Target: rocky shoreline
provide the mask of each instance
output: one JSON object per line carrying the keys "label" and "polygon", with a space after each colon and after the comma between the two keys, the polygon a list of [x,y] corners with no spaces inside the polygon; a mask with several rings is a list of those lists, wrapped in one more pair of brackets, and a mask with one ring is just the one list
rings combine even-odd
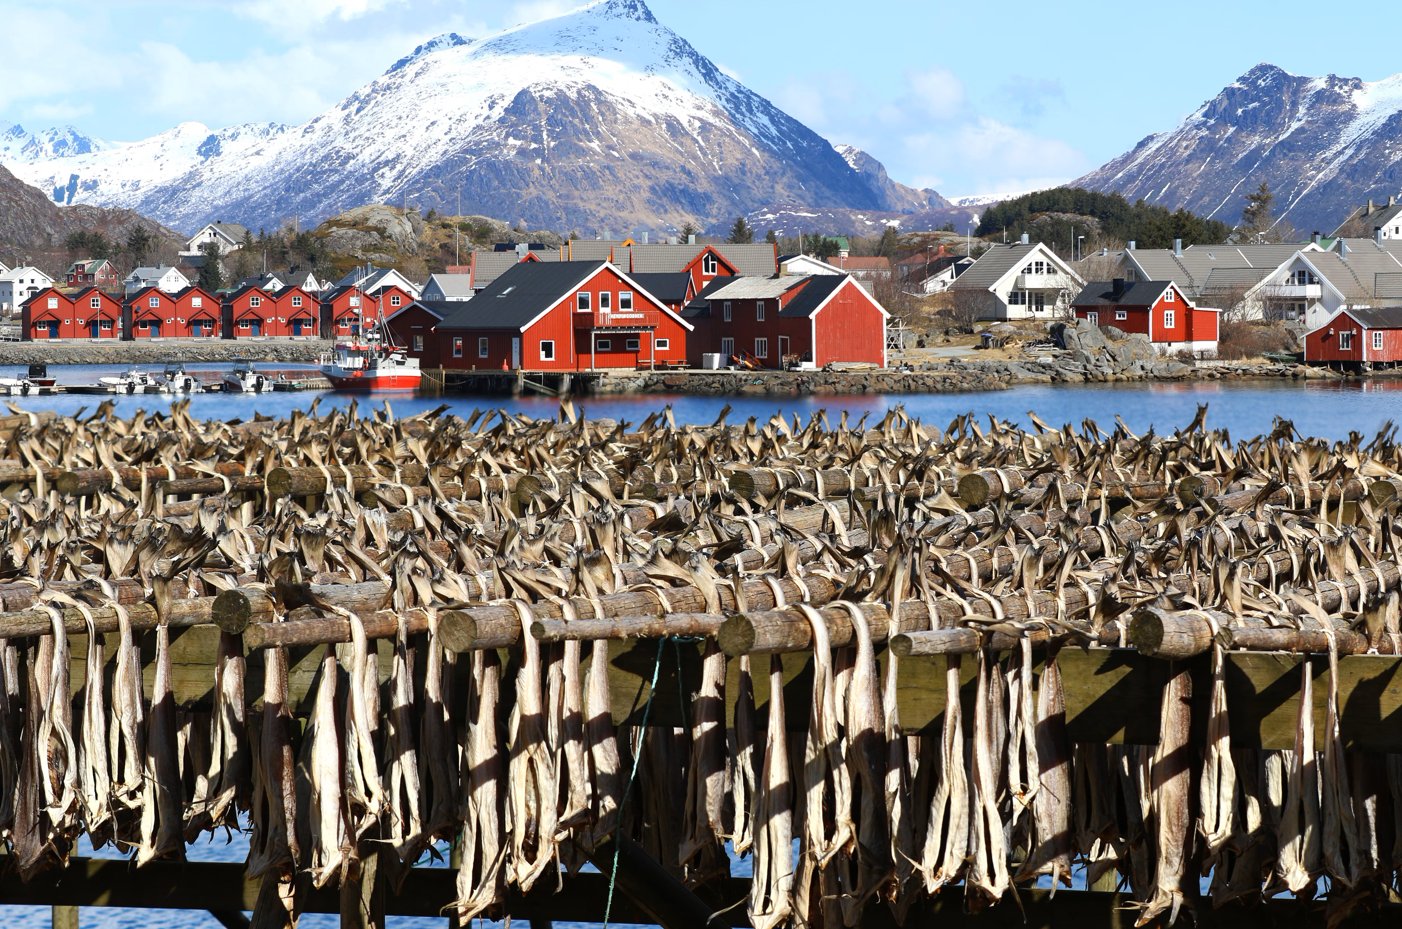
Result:
{"label": "rocky shoreline", "polygon": [[147,340],[127,342],[57,342],[37,341],[0,343],[0,365],[25,365],[42,363],[52,365],[116,365],[129,364],[158,365],[169,359],[188,364],[213,363],[230,363],[241,358],[257,362],[316,363],[319,354],[326,350],[327,343],[316,340],[300,342],[278,341],[259,342],[211,339],[198,341],[154,342]]}
{"label": "rocky shoreline", "polygon": [[602,377],[593,390],[597,395],[665,393],[714,396],[788,396],[872,394],[921,394],[973,392],[1005,389],[1008,385],[992,374],[973,370],[952,370],[932,372],[903,372],[890,369],[870,369],[859,371],[786,371],[703,373],[669,372],[640,372]]}

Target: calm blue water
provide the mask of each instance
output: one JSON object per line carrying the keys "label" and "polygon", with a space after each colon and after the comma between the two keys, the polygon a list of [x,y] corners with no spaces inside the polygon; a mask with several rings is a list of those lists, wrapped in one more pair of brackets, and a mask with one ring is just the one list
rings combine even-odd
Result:
{"label": "calm blue water", "polygon": [[[778,412],[803,418],[823,408],[834,424],[845,409],[854,421],[865,413],[873,423],[898,404],[927,424],[943,428],[957,415],[972,411],[986,421],[988,414],[1029,427],[1025,413],[1032,411],[1053,426],[1093,419],[1109,431],[1117,414],[1138,434],[1152,427],[1163,434],[1190,423],[1200,403],[1209,403],[1208,426],[1228,429],[1235,440],[1270,430],[1275,416],[1291,419],[1302,434],[1342,440],[1353,430],[1371,437],[1388,420],[1402,420],[1402,382],[1385,381],[1346,385],[1265,381],[1250,383],[1092,385],[1068,387],[1032,386],[997,392],[893,397],[867,396],[768,399],[665,396],[581,398],[575,404],[585,415],[639,421],[670,403],[678,423],[710,424],[728,402],[733,408],[729,422],[742,422],[751,415],[765,419]],[[319,399],[322,410],[357,402],[363,412],[372,404],[369,398],[328,392],[293,392],[255,395],[195,394],[189,412],[198,419],[249,419],[256,413],[282,417]],[[202,911],[90,908],[80,911],[82,929],[125,929],[159,924],[167,929],[218,929],[218,922]],[[537,417],[555,416],[558,400],[452,395],[443,397],[391,397],[390,404],[396,414],[407,415],[447,403],[458,413],[499,407]],[[247,854],[247,839],[239,834],[229,843],[221,836],[189,847],[189,858],[201,861],[243,861]],[[12,398],[19,407],[71,413],[82,407],[93,409],[107,397],[76,395],[47,398]],[[0,905],[0,926],[37,929],[49,926],[49,909]],[[101,375],[120,372],[125,366],[53,366],[50,371],[63,383],[93,383]],[[119,415],[129,416],[138,409],[157,412],[170,404],[170,396],[114,397]],[[386,922],[395,929],[425,929],[444,926],[447,920],[392,917]],[[308,914],[300,924],[308,929],[334,929],[339,923],[336,915]],[[211,381],[230,366],[191,367]],[[309,368],[293,365],[258,365],[260,369],[292,372]],[[734,862],[733,873],[749,875],[749,860]],[[115,858],[111,849],[95,853],[88,847],[78,853]],[[0,367],[0,375],[22,374],[28,369]]]}

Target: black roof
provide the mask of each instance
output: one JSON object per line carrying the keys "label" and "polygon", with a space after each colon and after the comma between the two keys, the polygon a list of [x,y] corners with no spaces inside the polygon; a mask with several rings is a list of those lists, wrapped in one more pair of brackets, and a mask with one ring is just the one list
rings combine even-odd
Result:
{"label": "black roof", "polygon": [[1102,305],[1151,306],[1154,302],[1172,283],[1171,281],[1125,281],[1123,283],[1124,290],[1117,299],[1114,293],[1114,281],[1093,281],[1088,283],[1072,304],[1076,307]]}
{"label": "black roof", "polygon": [[343,285],[334,287],[329,290],[320,292],[314,296],[322,302],[331,302],[346,292],[356,289],[354,285]]}
{"label": "black roof", "polygon": [[221,297],[230,303],[251,291],[256,290],[265,295],[270,295],[271,292],[255,284],[250,285],[243,285],[229,291],[221,292]]}
{"label": "black roof", "polygon": [[667,273],[641,273],[628,276],[640,288],[658,300],[669,305],[681,303],[686,300],[692,279],[690,274],[684,271]]}
{"label": "black roof", "polygon": [[1402,329],[1402,307],[1385,307],[1383,308],[1355,309],[1346,310],[1348,314],[1368,329]]}
{"label": "black roof", "polygon": [[541,262],[531,261],[514,264],[469,301],[454,303],[453,308],[435,328],[440,329],[522,329],[550,307],[569,294],[607,263],[600,261],[576,262]]}
{"label": "black roof", "polygon": [[705,285],[692,301],[684,307],[681,313],[682,317],[689,319],[710,317],[710,309],[709,300],[712,294],[721,288],[735,282],[735,276],[723,275],[715,278]]}
{"label": "black roof", "polygon": [[779,311],[779,317],[809,317],[832,294],[851,278],[849,274],[833,275],[809,275],[808,282],[789,303]]}

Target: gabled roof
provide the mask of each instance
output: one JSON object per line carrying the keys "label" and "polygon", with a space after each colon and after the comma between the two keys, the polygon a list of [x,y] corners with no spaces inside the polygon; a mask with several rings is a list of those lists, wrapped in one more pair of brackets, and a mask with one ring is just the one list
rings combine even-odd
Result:
{"label": "gabled roof", "polygon": [[[473,288],[479,291],[493,282],[503,273],[515,265],[522,262],[523,258],[514,251],[502,252],[477,251],[473,255]],[[536,260],[548,263],[561,261],[558,250],[542,250],[528,253]]]}
{"label": "gabled roof", "polygon": [[840,275],[815,275],[797,279],[804,286],[780,311],[778,316],[803,318],[812,316],[829,298],[853,278],[847,274]]}
{"label": "gabled roof", "polygon": [[1374,297],[1380,299],[1402,299],[1402,272],[1375,273],[1374,284]]}
{"label": "gabled roof", "polygon": [[1371,240],[1362,240],[1365,244],[1349,248],[1347,255],[1343,256],[1334,251],[1316,251],[1302,252],[1300,258],[1316,271],[1317,275],[1323,278],[1345,299],[1365,299],[1373,297],[1378,275],[1402,272],[1402,262],[1389,250],[1379,246]]}
{"label": "gabled roof", "polygon": [[120,306],[121,302],[117,297],[95,286],[89,285],[66,295],[76,303],[79,300],[94,294],[104,298],[109,301],[116,303]]}
{"label": "gabled roof", "polygon": [[235,223],[216,222],[208,224],[201,228],[200,232],[211,228],[216,230],[234,242],[241,242],[243,238],[249,231],[245,226]]}
{"label": "gabled roof", "polygon": [[1315,246],[1295,243],[1232,245],[1196,245],[1183,249],[1181,255],[1175,255],[1173,249],[1126,249],[1121,256],[1127,266],[1134,267],[1143,278],[1151,280],[1171,280],[1188,296],[1198,296],[1204,289],[1209,276],[1215,269],[1257,269],[1271,274],[1303,250],[1318,251]]}
{"label": "gabled roof", "polygon": [[1221,268],[1213,268],[1202,282],[1199,290],[1200,294],[1205,295],[1244,288],[1249,290],[1274,274],[1279,269],[1271,268]]}
{"label": "gabled roof", "polygon": [[1094,281],[1088,283],[1071,304],[1076,307],[1105,305],[1118,306],[1152,306],[1173,283],[1169,281],[1123,281],[1123,291],[1117,298],[1114,292],[1114,281]]}
{"label": "gabled roof", "polygon": [[723,283],[717,288],[706,288],[710,293],[708,299],[723,300],[774,299],[803,284],[808,280],[807,276],[794,276],[761,278],[732,276],[717,279]]}
{"label": "gabled roof", "polygon": [[252,291],[258,291],[259,295],[268,297],[274,300],[274,295],[268,291],[257,285],[250,284],[235,288],[231,290],[221,292],[221,296],[228,302],[232,302],[246,295]]}
{"label": "gabled roof", "polygon": [[566,260],[575,262],[609,260],[613,254],[615,247],[621,249],[630,247],[623,245],[623,240],[595,240],[577,239],[569,241]]}
{"label": "gabled roof", "polygon": [[641,288],[664,303],[679,304],[686,301],[692,282],[691,276],[684,272],[671,272],[669,273],[636,273],[631,275],[631,279]]}
{"label": "gabled roof", "polygon": [[827,258],[827,263],[846,271],[890,271],[892,266],[889,258],[884,256],[866,257],[849,256],[844,259],[839,256]]}
{"label": "gabled roof", "polygon": [[436,301],[419,299],[411,302],[395,310],[384,318],[387,322],[402,314],[408,310],[416,307],[424,310],[437,318],[441,321],[454,309],[460,306],[464,301]]}
{"label": "gabled roof", "polygon": [[1081,278],[1071,270],[1043,243],[1013,243],[1009,244],[994,244],[986,251],[965,271],[956,278],[952,289],[990,290],[1007,276],[1018,271],[1029,261],[1038,256],[1051,260],[1059,266],[1065,276],[1076,282],[1081,282]]}
{"label": "gabled roof", "polygon": [[175,271],[179,274],[178,270],[171,266],[160,266],[158,267],[146,266],[136,268],[127,276],[126,281],[141,280],[157,280],[163,277],[171,271]]}
{"label": "gabled roof", "polygon": [[110,264],[107,259],[81,259],[71,263],[68,267],[65,273],[72,273],[82,265],[82,273],[87,273],[96,274],[105,266]]}
{"label": "gabled roof", "polygon": [[163,290],[156,285],[150,284],[133,291],[129,292],[125,295],[125,302],[130,304],[142,299],[149,294],[154,293],[167,298],[167,299],[174,300],[176,296]]}
{"label": "gabled roof", "polygon": [[1331,316],[1325,323],[1313,330],[1315,332],[1329,328],[1338,316],[1350,316],[1366,329],[1402,329],[1402,306],[1370,309],[1360,308],[1351,308],[1341,309]]}
{"label": "gabled roof", "polygon": [[683,270],[707,249],[713,250],[741,276],[772,276],[777,270],[774,246],[768,242],[759,244],[669,245],[648,244],[631,246],[632,270],[636,273],[663,273]]}
{"label": "gabled roof", "polygon": [[442,293],[465,296],[473,295],[472,278],[471,274],[431,274],[428,282],[425,286],[425,291],[431,285],[436,284]]}
{"label": "gabled roof", "polygon": [[515,262],[470,301],[453,303],[437,329],[523,329],[566,296],[605,265],[603,261],[587,262]]}

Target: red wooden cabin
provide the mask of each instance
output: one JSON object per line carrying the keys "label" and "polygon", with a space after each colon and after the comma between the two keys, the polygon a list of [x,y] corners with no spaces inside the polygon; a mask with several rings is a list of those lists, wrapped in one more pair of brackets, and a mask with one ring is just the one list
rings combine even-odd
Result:
{"label": "red wooden cabin", "polygon": [[128,296],[126,303],[127,312],[124,318],[124,326],[129,337],[136,339],[159,337],[185,336],[189,330],[176,320],[180,319],[179,302],[176,296],[151,286]]}
{"label": "red wooden cabin", "polygon": [[607,261],[582,262],[522,262],[512,266],[470,301],[457,303],[435,328],[439,365],[459,369],[521,369],[535,371],[568,371],[601,368],[635,368],[685,362],[691,324],[639,286],[630,277]]}
{"label": "red wooden cabin", "polygon": [[1186,349],[1196,354],[1216,355],[1219,336],[1218,329],[1220,310],[1196,307],[1172,281],[1130,281],[1116,279],[1111,281],[1089,282],[1072,304],[1077,318],[1086,319],[1097,325],[1112,325],[1127,333],[1141,333],[1148,336],[1155,349],[1161,353],[1171,353]]}
{"label": "red wooden cabin", "polygon": [[342,286],[320,295],[320,333],[322,338],[333,339],[349,338],[359,333],[363,318],[371,318],[373,314],[373,299],[353,286]]}
{"label": "red wooden cabin", "polygon": [[1373,367],[1393,367],[1402,361],[1402,306],[1375,309],[1341,309],[1325,323],[1305,336],[1305,361],[1337,367],[1359,368],[1365,363]]}
{"label": "red wooden cabin", "polygon": [[418,359],[421,368],[440,367],[438,336],[434,331],[445,316],[463,305],[463,301],[428,301],[420,300],[411,302],[391,314],[386,313],[386,323],[391,331],[395,344],[405,347],[409,356]]}
{"label": "red wooden cabin", "polygon": [[818,367],[835,362],[863,362],[886,366],[885,329],[889,314],[851,275],[815,275],[798,277],[736,278],[714,282],[682,314],[697,327],[688,346],[688,359],[693,366],[700,366],[703,354],[719,353],[726,364],[732,356],[752,358],[763,368],[782,368],[786,359],[804,367]]}
{"label": "red wooden cabin", "polygon": [[232,324],[232,338],[253,337],[270,337],[286,335],[288,330],[284,323],[279,323],[275,295],[257,286],[248,286],[222,295],[224,309]]}
{"label": "red wooden cabin", "polygon": [[72,293],[65,293],[51,287],[39,292],[24,303],[22,310],[22,336],[23,340],[77,338],[121,338],[122,305],[116,297],[92,286]]}
{"label": "red wooden cabin", "polygon": [[219,297],[198,286],[192,286],[175,294],[176,312],[176,325],[175,334],[184,337],[213,337],[217,335],[221,316],[221,303]]}
{"label": "red wooden cabin", "polygon": [[319,311],[317,298],[299,286],[284,287],[270,295],[276,310],[277,323],[283,335],[300,336],[318,336],[318,321]]}

